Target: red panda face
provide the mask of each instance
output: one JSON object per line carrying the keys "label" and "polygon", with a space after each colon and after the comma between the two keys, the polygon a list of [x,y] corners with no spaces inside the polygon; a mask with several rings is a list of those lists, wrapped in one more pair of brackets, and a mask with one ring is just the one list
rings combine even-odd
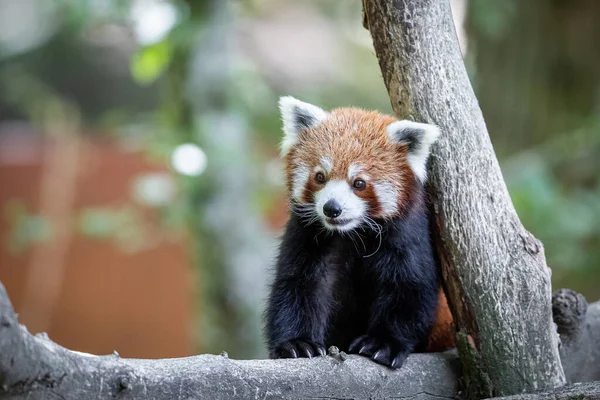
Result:
{"label": "red panda face", "polygon": [[407,121],[398,121],[393,117],[354,108],[342,108],[326,112],[318,107],[284,96],[279,102],[284,123],[284,138],[282,142],[282,156],[285,162],[287,187],[295,212],[306,218],[307,223],[319,222],[328,230],[346,232],[361,226],[374,226],[376,219],[388,219],[399,215],[411,201],[411,195],[419,184],[425,181],[426,162],[430,146],[440,133],[435,126]]}

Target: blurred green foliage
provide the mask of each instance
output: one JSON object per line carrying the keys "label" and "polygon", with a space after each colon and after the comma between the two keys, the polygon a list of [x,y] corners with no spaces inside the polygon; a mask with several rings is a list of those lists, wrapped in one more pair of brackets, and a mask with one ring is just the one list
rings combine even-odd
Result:
{"label": "blurred green foliage", "polygon": [[151,84],[158,79],[161,74],[165,71],[169,64],[171,59],[172,53],[169,41],[163,40],[163,41],[150,45],[141,47],[134,53],[131,59],[131,73],[136,82],[143,85]]}
{"label": "blurred green foliage", "polygon": [[544,243],[548,265],[553,271],[554,287],[572,287],[594,300],[600,296],[600,143],[600,76],[597,72],[600,64],[600,48],[597,44],[600,37],[600,3],[595,1],[567,2],[541,2],[470,0],[467,24],[470,74],[515,206],[524,225]]}
{"label": "blurred green foliage", "polygon": [[[91,207],[80,210],[77,216],[77,232],[87,237],[97,240],[109,240],[117,245],[124,254],[134,254],[157,244],[163,238],[151,238],[152,234],[144,222],[144,217],[140,209],[132,205],[126,205],[119,207]],[[169,230],[164,227],[165,232],[165,236],[169,235]],[[172,231],[171,234],[175,235],[177,231]]]}
{"label": "blurred green foliage", "polygon": [[52,229],[47,219],[28,211],[27,206],[20,200],[14,199],[5,204],[4,210],[4,217],[7,222],[9,232],[7,245],[9,251],[15,254],[21,253],[25,251],[33,244],[40,243],[49,238],[52,233]]}

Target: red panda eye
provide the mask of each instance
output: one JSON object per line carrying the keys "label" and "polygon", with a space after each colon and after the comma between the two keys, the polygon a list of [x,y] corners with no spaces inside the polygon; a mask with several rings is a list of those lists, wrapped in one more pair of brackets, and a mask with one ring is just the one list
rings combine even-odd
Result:
{"label": "red panda eye", "polygon": [[357,190],[362,190],[366,188],[366,183],[364,180],[360,179],[356,179],[353,183],[352,187]]}
{"label": "red panda eye", "polygon": [[325,177],[323,173],[322,172],[318,172],[315,176],[316,181],[319,183],[325,183]]}

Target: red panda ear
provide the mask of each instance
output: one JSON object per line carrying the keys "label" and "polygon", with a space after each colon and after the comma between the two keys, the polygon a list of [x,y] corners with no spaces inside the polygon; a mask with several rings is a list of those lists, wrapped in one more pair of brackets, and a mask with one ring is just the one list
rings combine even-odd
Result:
{"label": "red panda ear", "polygon": [[279,99],[279,106],[283,123],[284,136],[281,145],[281,157],[285,156],[289,151],[298,141],[298,135],[303,131],[315,127],[324,121],[327,117],[328,113],[319,107],[300,101],[290,96],[284,96]]}
{"label": "red panda ear", "polygon": [[430,150],[431,145],[437,140],[440,134],[440,130],[437,126],[428,124],[415,122],[407,120],[395,121],[386,127],[389,139],[393,142],[402,145],[408,146],[408,162],[411,168],[417,177],[421,182],[425,182],[426,178],[426,165]]}

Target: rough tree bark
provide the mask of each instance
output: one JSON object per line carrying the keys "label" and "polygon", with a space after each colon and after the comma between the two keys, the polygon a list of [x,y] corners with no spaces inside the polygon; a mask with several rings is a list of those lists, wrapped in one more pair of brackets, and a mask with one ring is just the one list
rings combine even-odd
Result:
{"label": "rough tree bark", "polygon": [[589,306],[582,295],[569,289],[561,289],[554,292],[552,301],[553,317],[560,335],[560,350],[561,360],[568,383],[600,381],[600,328],[600,301]]}
{"label": "rough tree bark", "polygon": [[[231,360],[225,356],[205,355],[178,359],[150,360],[122,359],[118,355],[94,356],[68,350],[54,343],[45,335],[31,335],[19,322],[3,287],[0,283],[0,398],[5,399],[89,399],[223,399],[337,398],[354,399],[427,399],[456,398],[460,371],[459,361],[454,353],[422,354],[411,355],[401,370],[393,371],[361,357],[332,352],[326,357],[291,360]],[[555,316],[563,344],[562,352],[565,369],[573,381],[600,380],[600,302],[592,303],[586,313],[587,302],[580,295],[568,290],[561,290],[555,296]],[[565,393],[600,396],[600,388],[596,385],[575,386],[557,391],[561,396]]]}
{"label": "rough tree bark", "polygon": [[467,75],[454,28],[449,2],[438,0],[363,0],[365,26],[370,30],[384,79],[394,111],[399,117],[438,124],[444,134],[433,149],[430,168],[430,184],[437,231],[437,242],[443,269],[446,292],[455,318],[457,347],[463,364],[469,397],[476,398],[508,395],[558,387],[566,383],[559,356],[557,335],[552,320],[550,272],[547,268],[542,244],[523,228],[512,204],[490,141],[482,114]]}
{"label": "rough tree bark", "polygon": [[452,398],[457,389],[458,360],[451,354],[422,354],[410,356],[402,370],[393,371],[362,357],[330,352],[330,356],[311,359],[283,360],[232,360],[223,355],[204,355],[186,358],[157,360],[121,359],[118,355],[93,356],[68,350],[54,343],[44,335],[32,336],[18,321],[3,286],[0,283],[0,399],[14,399],[25,398],[32,399],[47,398],[74,399],[211,399],[345,398],[354,399],[364,398],[381,399],[394,397],[427,399]]}

